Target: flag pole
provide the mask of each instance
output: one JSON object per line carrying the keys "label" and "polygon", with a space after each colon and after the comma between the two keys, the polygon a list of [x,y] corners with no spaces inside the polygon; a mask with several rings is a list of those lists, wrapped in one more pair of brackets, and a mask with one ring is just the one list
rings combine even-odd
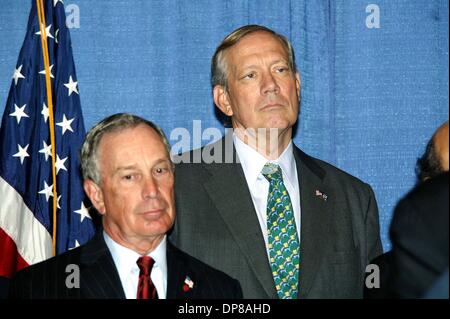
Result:
{"label": "flag pole", "polygon": [[56,147],[54,129],[54,118],[52,94],[50,76],[50,72],[46,29],[45,13],[43,4],[43,0],[36,0],[39,21],[39,25],[41,37],[42,51],[45,70],[46,89],[49,114],[49,122],[50,140],[52,156],[52,167],[53,189],[53,217],[52,240],[52,246],[53,256],[56,256],[57,222],[57,193],[56,170]]}

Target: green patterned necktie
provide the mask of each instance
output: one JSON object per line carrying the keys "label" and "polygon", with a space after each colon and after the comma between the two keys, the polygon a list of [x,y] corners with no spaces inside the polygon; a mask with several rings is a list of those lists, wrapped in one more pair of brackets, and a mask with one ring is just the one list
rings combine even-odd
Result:
{"label": "green patterned necktie", "polygon": [[299,263],[300,258],[299,243],[291,200],[283,181],[281,168],[277,164],[267,163],[262,170],[262,174],[270,183],[267,205],[267,221],[268,235],[269,255],[272,272],[278,295],[280,299],[297,299],[298,291]]}

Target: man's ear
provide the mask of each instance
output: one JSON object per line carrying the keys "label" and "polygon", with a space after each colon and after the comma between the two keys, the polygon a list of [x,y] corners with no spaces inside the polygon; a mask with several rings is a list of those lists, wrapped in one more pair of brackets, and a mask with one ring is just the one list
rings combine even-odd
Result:
{"label": "man's ear", "polygon": [[300,75],[297,71],[295,76],[296,80],[296,84],[297,94],[300,98],[301,82]]}
{"label": "man's ear", "polygon": [[230,117],[234,114],[233,113],[229,99],[229,97],[228,93],[224,87],[220,85],[216,85],[213,90],[213,94],[215,105],[226,115]]}
{"label": "man's ear", "polygon": [[101,189],[94,181],[90,180],[85,180],[84,183],[84,189],[87,195],[98,212],[102,215],[104,215],[106,211],[103,196],[102,190]]}

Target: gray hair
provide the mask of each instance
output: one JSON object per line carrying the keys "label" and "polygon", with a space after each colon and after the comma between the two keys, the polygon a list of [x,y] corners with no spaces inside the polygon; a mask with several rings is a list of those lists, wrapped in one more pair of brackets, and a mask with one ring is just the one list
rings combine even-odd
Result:
{"label": "gray hair", "polygon": [[297,67],[295,61],[295,54],[292,45],[285,36],[281,35],[266,27],[258,25],[246,25],[235,30],[225,37],[221,44],[217,48],[213,56],[211,64],[211,84],[213,88],[217,85],[222,86],[226,91],[228,83],[228,79],[227,75],[228,67],[225,55],[228,49],[236,44],[244,37],[249,34],[259,31],[270,33],[279,40],[286,51],[288,55],[288,65],[292,71],[297,72]]}
{"label": "gray hair", "polygon": [[169,159],[170,159],[170,145],[164,133],[161,128],[152,122],[135,115],[126,113],[117,113],[102,120],[89,130],[82,145],[80,154],[81,160],[81,166],[83,178],[85,180],[89,179],[100,185],[101,181],[98,163],[98,155],[97,153],[98,147],[102,138],[106,133],[119,132],[129,128],[134,128],[142,124],[146,125],[153,129],[160,137],[166,148]]}

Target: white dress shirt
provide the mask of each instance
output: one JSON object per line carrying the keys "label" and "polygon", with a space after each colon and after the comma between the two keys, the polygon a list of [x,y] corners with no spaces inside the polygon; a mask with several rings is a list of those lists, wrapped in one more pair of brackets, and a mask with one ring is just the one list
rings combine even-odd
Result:
{"label": "white dress shirt", "polygon": [[[143,256],[128,248],[122,246],[115,242],[106,232],[102,232],[107,246],[112,256],[121,281],[124,292],[127,299],[136,299],[140,271],[136,261]],[[151,279],[157,291],[159,299],[166,299],[167,283],[167,270],[166,247],[166,235],[154,251],[147,255],[152,257],[155,262],[151,272]]]}
{"label": "white dress shirt", "polygon": [[233,133],[233,140],[238,157],[243,169],[246,180],[258,218],[266,246],[269,257],[268,247],[267,210],[267,202],[270,184],[267,180],[261,173],[264,166],[268,162],[276,164],[280,166],[282,171],[283,180],[289,194],[292,203],[298,236],[300,242],[300,223],[301,219],[300,204],[300,196],[297,169],[293,152],[293,146],[291,141],[278,159],[269,161],[263,156],[251,147],[246,144],[237,136]]}

